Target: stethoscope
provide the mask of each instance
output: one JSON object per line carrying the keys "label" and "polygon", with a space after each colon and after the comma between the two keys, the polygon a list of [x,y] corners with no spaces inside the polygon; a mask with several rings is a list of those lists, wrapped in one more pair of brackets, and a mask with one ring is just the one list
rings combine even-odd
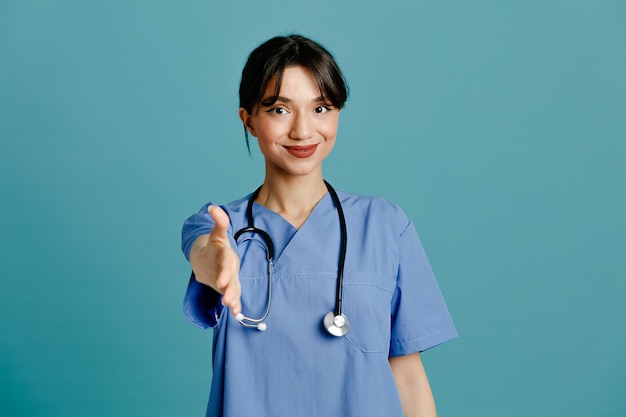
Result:
{"label": "stethoscope", "polygon": [[[334,310],[327,313],[323,319],[323,325],[330,334],[336,336],[344,336],[350,331],[350,323],[347,318],[342,312],[342,297],[343,273],[346,255],[347,239],[347,232],[345,219],[342,207],[336,192],[328,182],[324,181],[330,195],[337,210],[339,219],[341,232],[340,251],[337,280],[335,305]],[[274,246],[270,235],[265,231],[254,226],[254,222],[252,211],[253,204],[262,188],[260,186],[251,196],[248,202],[246,214],[248,226],[237,231],[234,236],[235,242],[237,242],[240,236],[245,233],[255,233],[261,236],[267,248],[268,268],[268,285],[266,309],[263,315],[257,319],[246,317],[243,313],[239,313],[235,318],[243,326],[249,328],[255,328],[261,331],[265,331],[267,327],[265,320],[268,316],[270,311],[272,299],[273,264],[274,258]]]}

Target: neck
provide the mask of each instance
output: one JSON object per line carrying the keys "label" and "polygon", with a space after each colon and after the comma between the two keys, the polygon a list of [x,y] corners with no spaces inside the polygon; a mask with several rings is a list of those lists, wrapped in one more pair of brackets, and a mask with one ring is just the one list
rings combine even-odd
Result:
{"label": "neck", "polygon": [[256,202],[279,214],[295,227],[300,228],[304,223],[314,208],[325,195],[328,191],[320,171],[319,175],[311,175],[296,177],[286,177],[266,176],[266,177]]}

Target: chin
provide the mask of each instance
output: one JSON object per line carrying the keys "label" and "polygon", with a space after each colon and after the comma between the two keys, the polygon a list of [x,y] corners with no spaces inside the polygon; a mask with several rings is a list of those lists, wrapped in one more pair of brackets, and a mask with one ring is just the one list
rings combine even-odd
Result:
{"label": "chin", "polygon": [[307,165],[297,164],[301,166],[287,166],[279,168],[279,171],[289,176],[297,177],[301,177],[310,175],[316,173],[321,170],[321,164],[316,164],[312,165],[306,164]]}

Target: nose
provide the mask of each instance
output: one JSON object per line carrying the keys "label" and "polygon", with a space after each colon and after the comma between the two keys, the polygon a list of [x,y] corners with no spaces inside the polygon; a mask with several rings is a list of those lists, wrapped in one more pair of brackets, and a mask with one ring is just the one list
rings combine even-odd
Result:
{"label": "nose", "polygon": [[311,119],[311,117],[306,114],[302,113],[296,113],[294,119],[293,119],[289,136],[292,139],[301,140],[310,138],[313,136],[314,128],[313,122]]}

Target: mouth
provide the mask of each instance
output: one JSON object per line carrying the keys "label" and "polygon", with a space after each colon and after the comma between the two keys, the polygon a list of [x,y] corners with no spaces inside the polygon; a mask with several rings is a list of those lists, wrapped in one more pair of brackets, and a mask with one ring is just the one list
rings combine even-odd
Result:
{"label": "mouth", "polygon": [[298,158],[308,158],[314,154],[318,145],[316,143],[315,145],[299,146],[285,146],[286,151],[291,155]]}

